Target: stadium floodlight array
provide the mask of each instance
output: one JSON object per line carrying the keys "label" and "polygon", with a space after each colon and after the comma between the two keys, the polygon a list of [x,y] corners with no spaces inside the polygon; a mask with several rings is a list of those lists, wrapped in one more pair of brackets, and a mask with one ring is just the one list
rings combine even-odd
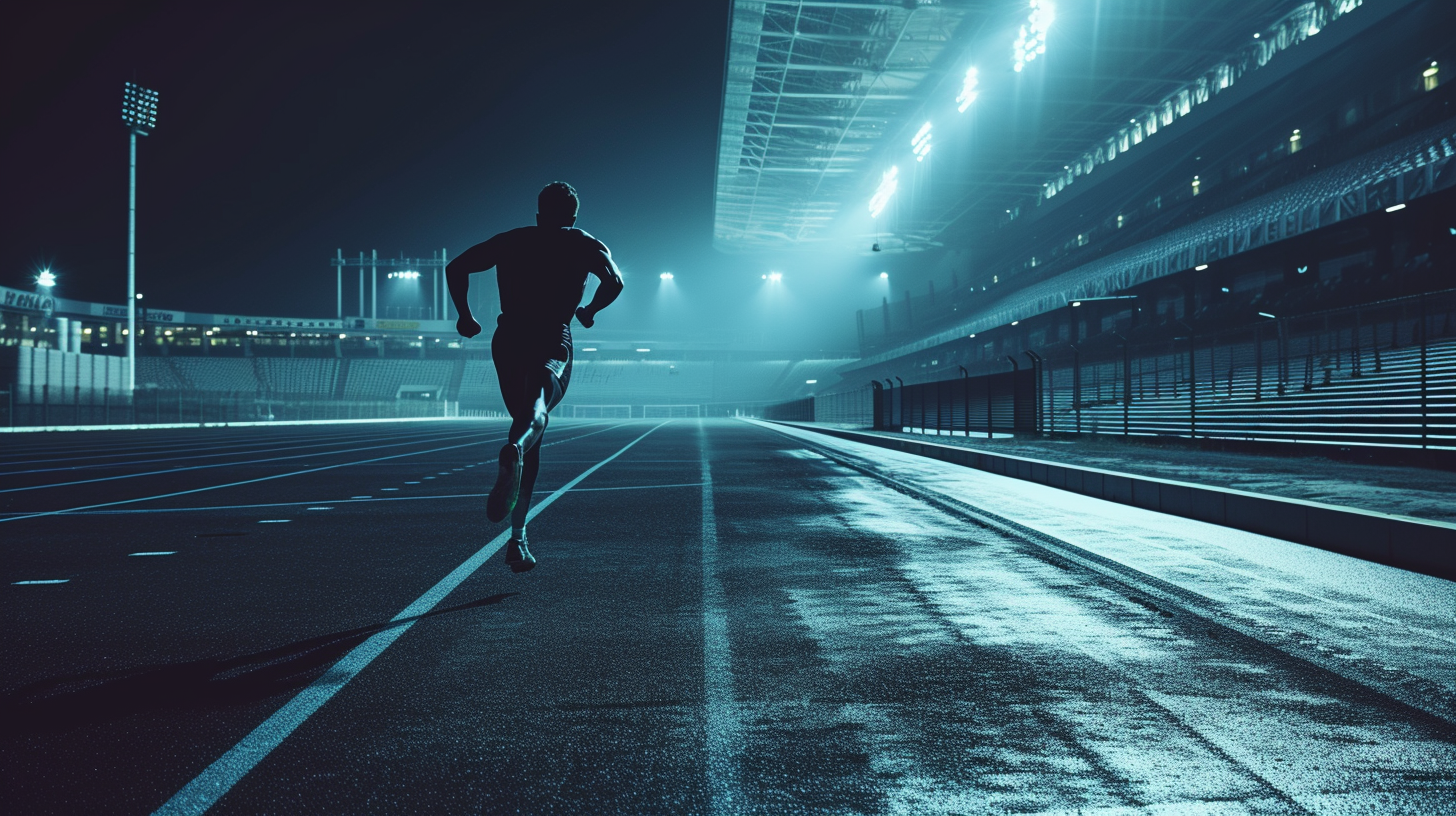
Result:
{"label": "stadium floodlight array", "polygon": [[659,275],[661,280],[667,281],[669,280],[673,280],[674,276],[672,272],[664,272]]}
{"label": "stadium floodlight array", "polygon": [[36,285],[48,288],[55,286],[57,281],[55,275],[48,269],[44,269],[36,276]]}
{"label": "stadium floodlight array", "polygon": [[898,166],[893,166],[884,173],[877,189],[869,203],[869,212],[872,217],[878,217],[898,188]]}
{"label": "stadium floodlight array", "polygon": [[421,273],[417,271],[407,270],[402,271],[395,271],[387,273],[387,278],[394,279],[403,279],[416,280],[421,277]]}
{"label": "stadium floodlight array", "polygon": [[917,162],[923,161],[925,157],[929,155],[932,145],[932,132],[933,126],[931,122],[927,121],[921,127],[911,141],[913,151],[916,157]]}
{"label": "stadium floodlight array", "polygon": [[1046,53],[1046,36],[1054,17],[1054,10],[1051,3],[1041,0],[1030,0],[1030,11],[1027,22],[1021,27],[1019,35],[1014,45],[1014,71],[1022,72],[1026,64],[1036,59],[1038,55]]}
{"label": "stadium floodlight array", "polygon": [[128,392],[135,391],[136,342],[137,337],[136,314],[136,305],[141,296],[136,290],[135,257],[136,195],[136,161],[137,137],[147,135],[156,127],[158,92],[127,81],[124,86],[122,118],[129,131],[130,148],[129,153],[128,254],[128,319],[126,356],[127,362],[126,388]]}
{"label": "stadium floodlight array", "polygon": [[125,82],[122,115],[123,122],[131,128],[139,130],[143,133],[149,133],[156,125],[158,93],[131,82]]}
{"label": "stadium floodlight array", "polygon": [[977,67],[971,66],[966,72],[961,90],[956,99],[959,112],[964,113],[979,95],[979,75]]}

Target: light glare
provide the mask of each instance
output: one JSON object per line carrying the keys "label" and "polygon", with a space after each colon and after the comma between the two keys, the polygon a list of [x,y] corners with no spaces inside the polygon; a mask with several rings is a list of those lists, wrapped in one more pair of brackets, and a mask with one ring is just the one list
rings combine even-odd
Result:
{"label": "light glare", "polygon": [[978,96],[978,88],[979,80],[977,67],[973,66],[968,68],[964,78],[962,88],[956,99],[959,112],[964,113]]}
{"label": "light glare", "polygon": [[1014,66],[1015,72],[1021,72],[1027,63],[1035,60],[1038,55],[1045,53],[1047,32],[1054,19],[1054,9],[1051,3],[1040,0],[1030,0],[1030,13],[1026,24],[1022,26],[1013,48]]}
{"label": "light glare", "polygon": [[898,166],[893,166],[884,173],[876,192],[869,202],[869,211],[872,217],[878,217],[898,188]]}
{"label": "light glare", "polygon": [[932,128],[932,123],[927,120],[921,127],[911,141],[913,151],[917,161],[923,161],[930,151],[932,146],[931,142]]}
{"label": "light glare", "polygon": [[56,285],[56,279],[54,275],[48,268],[40,272],[36,279],[36,283],[40,286],[49,288]]}

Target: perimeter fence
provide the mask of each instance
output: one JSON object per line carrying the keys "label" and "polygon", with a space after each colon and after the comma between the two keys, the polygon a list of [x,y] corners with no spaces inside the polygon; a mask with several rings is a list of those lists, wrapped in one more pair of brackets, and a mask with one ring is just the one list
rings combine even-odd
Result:
{"label": "perimeter fence", "polygon": [[66,393],[62,388],[52,395],[50,386],[38,386],[33,393],[0,392],[0,426],[86,426],[232,422],[423,418],[461,416],[456,402],[433,400],[357,401],[285,398],[273,398],[250,393],[213,393],[189,390],[138,389],[129,400],[122,394],[106,391]]}

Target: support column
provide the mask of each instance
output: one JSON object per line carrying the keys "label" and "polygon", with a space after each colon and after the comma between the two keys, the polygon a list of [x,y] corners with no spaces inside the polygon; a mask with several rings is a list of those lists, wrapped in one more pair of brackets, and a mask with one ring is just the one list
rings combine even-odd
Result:
{"label": "support column", "polygon": [[128,287],[127,291],[128,325],[126,350],[127,360],[127,369],[126,388],[130,399],[135,389],[136,349],[136,299],[135,254],[136,180],[136,163],[137,131],[133,128],[130,135],[128,258]]}
{"label": "support column", "polygon": [[337,319],[342,320],[343,315],[342,310],[342,275],[343,267],[342,250],[340,248],[336,250],[336,260],[337,264],[336,275],[337,284],[336,293],[336,305]]}
{"label": "support column", "polygon": [[378,292],[377,269],[377,250],[371,250],[371,294],[370,315],[372,319],[377,319],[378,304],[377,301]]}

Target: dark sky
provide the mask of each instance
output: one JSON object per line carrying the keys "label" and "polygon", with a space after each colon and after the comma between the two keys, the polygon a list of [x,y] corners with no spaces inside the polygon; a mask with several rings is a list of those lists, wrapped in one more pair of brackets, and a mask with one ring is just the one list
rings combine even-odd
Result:
{"label": "dark sky", "polygon": [[39,3],[7,14],[0,75],[0,225],[0,284],[27,289],[37,267],[50,265],[62,279],[61,296],[122,303],[125,290],[127,136],[119,117],[122,82],[132,79],[161,93],[157,131],[139,142],[138,288],[158,307],[233,313],[331,317],[334,307],[333,251],[418,255],[447,248],[452,256],[493,233],[533,221],[535,192],[557,178],[575,184],[583,199],[579,225],[607,242],[630,279],[618,319],[651,323],[661,310],[657,273],[673,270],[686,300],[691,291],[753,305],[764,260],[726,257],[711,250],[714,169],[727,18],[725,2],[608,2],[385,4],[138,3],[87,7]]}

